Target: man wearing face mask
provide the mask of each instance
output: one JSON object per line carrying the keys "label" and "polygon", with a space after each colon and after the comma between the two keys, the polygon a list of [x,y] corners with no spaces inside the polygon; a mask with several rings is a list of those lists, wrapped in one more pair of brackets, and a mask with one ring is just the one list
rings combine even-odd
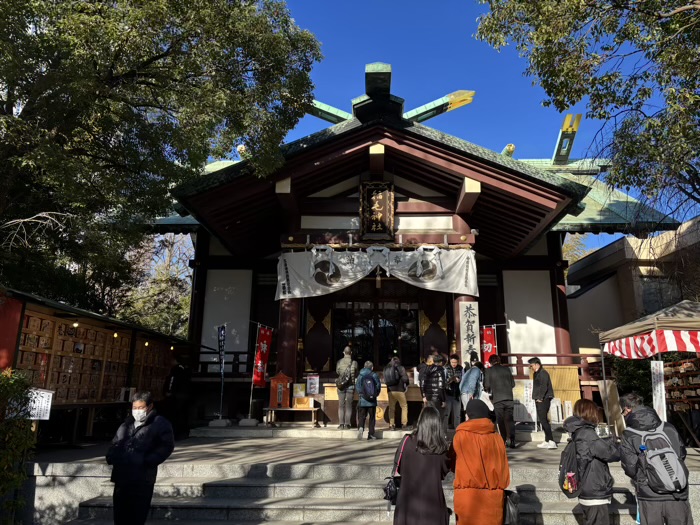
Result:
{"label": "man wearing face mask", "polygon": [[131,414],[119,428],[106,455],[107,463],[113,466],[111,480],[114,484],[113,503],[114,525],[144,525],[149,511],[159,464],[163,463],[171,454],[174,448],[174,439],[172,426],[166,419],[158,415],[153,407],[153,399],[150,392],[140,392],[133,395]]}

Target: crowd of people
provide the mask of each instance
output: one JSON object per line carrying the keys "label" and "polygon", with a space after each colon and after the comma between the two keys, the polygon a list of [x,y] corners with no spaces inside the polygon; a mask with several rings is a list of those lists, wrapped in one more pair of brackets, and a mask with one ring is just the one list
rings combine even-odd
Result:
{"label": "crowd of people", "polygon": [[[382,375],[390,393],[390,418],[395,428],[395,403],[402,408],[401,427],[409,432],[396,450],[395,474],[401,477],[394,515],[394,525],[447,525],[453,511],[459,524],[467,522],[483,525],[501,525],[504,521],[504,498],[511,479],[506,447],[515,447],[513,416],[513,377],[494,355],[486,372],[475,354],[463,368],[457,356],[450,356],[448,364],[440,354],[430,354],[418,373],[423,405],[415,428],[408,426],[405,391],[409,383],[407,372],[398,359],[392,359]],[[638,505],[638,522],[642,525],[692,525],[685,447],[675,427],[661,420],[653,409],[644,405],[641,396],[631,393],[620,397],[620,406],[627,428],[619,439],[597,433],[602,411],[592,400],[582,399],[575,403],[572,416],[566,419],[563,426],[571,441],[562,454],[562,462],[569,446],[574,446],[575,459],[562,490],[578,498],[584,525],[609,525],[614,482],[609,465],[618,461],[632,482]],[[133,396],[131,413],[119,428],[105,458],[112,467],[114,524],[139,525],[146,523],[158,468],[174,451],[174,430],[167,419],[156,412],[151,392],[138,392]],[[349,344],[337,366],[339,390],[339,419],[341,428],[349,428],[354,392],[359,394],[357,425],[359,438],[363,438],[366,423],[368,440],[375,439],[377,399],[382,383],[370,360],[359,371]],[[545,436],[540,448],[556,448],[546,416],[554,394],[550,378],[538,358],[528,361],[533,371],[533,396]],[[449,472],[454,472],[454,508],[448,507],[443,490],[443,481]],[[449,423],[456,427],[451,442],[446,431]],[[166,386],[166,395],[173,392],[177,379]]]}
{"label": "crowd of people", "polygon": [[[394,525],[424,525],[447,524],[453,510],[459,523],[467,521],[484,525],[503,524],[505,491],[511,482],[506,448],[516,448],[514,419],[513,375],[497,356],[491,356],[486,371],[475,353],[463,367],[457,354],[445,357],[434,350],[418,368],[418,379],[423,405],[415,428],[408,425],[406,393],[409,384],[408,373],[397,357],[390,360],[383,374],[389,397],[389,428],[396,429],[396,403],[401,407],[401,428],[410,432],[397,450],[396,472],[401,480],[394,516]],[[620,404],[627,428],[619,439],[598,434],[601,409],[591,400],[581,399],[574,404],[572,416],[566,419],[562,428],[570,435],[575,451],[575,472],[568,472],[572,484],[569,491],[578,498],[584,525],[609,525],[614,482],[608,464],[619,462],[634,486],[638,505],[638,522],[642,525],[693,525],[688,495],[686,452],[677,430],[669,423],[662,422],[654,410],[644,405],[641,397],[633,393],[621,397]],[[353,393],[359,393],[358,438],[363,439],[365,419],[369,418],[367,440],[375,439],[375,419],[377,399],[382,383],[368,360],[352,383]],[[557,449],[548,415],[554,394],[551,378],[536,356],[528,361],[533,374],[532,396],[544,437],[538,448]],[[442,483],[449,471],[454,472],[454,510],[447,507]],[[352,348],[348,345],[337,369],[338,373],[353,373]],[[342,406],[341,428],[347,428],[352,405]],[[456,430],[450,443],[446,434],[450,425]]]}

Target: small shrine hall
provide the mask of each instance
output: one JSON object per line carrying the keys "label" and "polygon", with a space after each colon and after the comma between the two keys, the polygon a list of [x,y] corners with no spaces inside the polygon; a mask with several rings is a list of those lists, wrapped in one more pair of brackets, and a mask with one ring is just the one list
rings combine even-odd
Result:
{"label": "small shrine hall", "polygon": [[[218,404],[217,326],[226,325],[225,379],[234,386],[227,395],[240,412],[247,413],[258,322],[274,329],[267,376],[280,372],[301,383],[309,375],[320,375],[320,400],[331,391],[337,363],[350,340],[360,366],[369,359],[378,372],[396,355],[407,368],[415,367],[434,348],[445,354],[458,353],[465,362],[469,351],[481,349],[480,328],[490,327],[491,341],[519,379],[527,378],[527,358],[540,354],[544,364],[577,364],[569,337],[562,243],[566,233],[602,232],[644,234],[657,229],[669,229],[662,214],[597,181],[605,163],[568,158],[581,117],[567,118],[559,134],[552,160],[514,160],[510,143],[500,154],[421,124],[434,116],[470,103],[475,93],[462,90],[408,112],[403,99],[391,93],[391,66],[378,63],[365,66],[365,94],[353,100],[351,114],[315,101],[313,114],[332,124],[326,129],[282,146],[285,163],[275,173],[260,179],[246,161],[220,161],[209,165],[202,176],[173,190],[180,215],[158,220],[158,230],[191,233],[195,239],[194,278],[190,336],[194,346],[190,358],[202,412],[210,413]],[[326,417],[332,420],[334,410],[327,408]]]}

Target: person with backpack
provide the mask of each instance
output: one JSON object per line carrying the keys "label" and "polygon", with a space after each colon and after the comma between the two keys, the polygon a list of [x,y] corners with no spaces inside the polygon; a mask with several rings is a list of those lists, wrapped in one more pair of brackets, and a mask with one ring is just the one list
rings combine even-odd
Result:
{"label": "person with backpack", "polygon": [[361,440],[363,438],[365,421],[368,417],[368,435],[367,440],[376,440],[375,430],[377,399],[381,391],[381,383],[379,377],[373,370],[373,363],[370,361],[366,361],[363,368],[360,372],[356,381],[355,388],[359,396],[357,421],[358,425],[358,434],[357,438]]}
{"label": "person with backpack", "polygon": [[466,523],[478,525],[502,525],[504,521],[504,505],[505,489],[510,485],[510,470],[504,442],[496,432],[491,413],[487,405],[481,400],[473,399],[468,402],[466,411],[468,420],[458,426],[451,447],[450,454],[454,475],[454,509],[458,524]]}
{"label": "person with backpack", "polygon": [[450,470],[450,461],[447,454],[449,445],[442,431],[442,423],[439,412],[433,407],[429,406],[423,408],[419,416],[416,430],[404,438],[399,446],[395,455],[394,465],[398,465],[397,470],[401,480],[394,515],[394,525],[447,525],[449,521],[449,514],[443,489],[442,482]]}
{"label": "person with backpack", "polygon": [[405,368],[402,366],[398,357],[393,357],[384,370],[384,383],[387,387],[389,400],[389,416],[390,430],[395,430],[396,426],[396,415],[395,410],[397,401],[401,409],[401,425],[403,429],[408,430],[408,407],[406,397],[406,393],[409,381]]}
{"label": "person with backpack", "polygon": [[420,387],[422,394],[423,402],[425,406],[431,405],[435,407],[443,418],[446,397],[445,386],[445,379],[444,370],[442,364],[442,355],[438,355],[430,356],[426,362],[428,365],[420,382]]}
{"label": "person with backpack", "polygon": [[[561,468],[564,472],[560,474],[562,489],[568,497],[577,497],[583,511],[584,521],[583,525],[610,525],[609,508],[613,492],[614,481],[607,464],[621,460],[618,447],[612,438],[600,438],[596,432],[596,428],[599,422],[598,406],[592,400],[580,399],[574,404],[572,416],[566,419],[563,426],[572,438],[567,448],[571,445],[575,451],[570,461],[566,459],[571,452],[565,449],[562,455]],[[568,472],[575,473],[575,486],[570,486],[572,480]]]}
{"label": "person with backpack", "polygon": [[483,386],[483,364],[479,360],[477,352],[471,352],[470,357],[470,367],[463,375],[459,385],[460,396],[462,404],[463,410],[466,410],[467,403],[472,399],[479,399]]}
{"label": "person with backpack", "polygon": [[688,471],[685,464],[686,450],[675,427],[671,423],[662,422],[654,410],[643,405],[643,399],[635,392],[620,397],[620,405],[627,427],[622,436],[620,446],[621,461],[623,469],[632,480],[635,487],[641,521],[641,525],[692,525],[693,521],[688,496]]}
{"label": "person with backpack", "polygon": [[459,385],[461,381],[463,373],[463,367],[459,364],[460,358],[459,354],[452,354],[448,363],[444,370],[445,370],[446,406],[445,408],[444,426],[447,431],[451,418],[453,427],[456,430],[461,421],[461,406]]}
{"label": "person with backpack", "polygon": [[338,429],[342,430],[351,428],[352,405],[354,396],[358,365],[356,361],[352,359],[352,342],[349,341],[343,352],[343,358],[338,361],[336,367],[336,372],[339,377],[335,380],[338,396],[338,418],[339,424]]}
{"label": "person with backpack", "polygon": [[539,358],[535,357],[528,360],[530,367],[533,371],[533,382],[532,399],[535,400],[537,419],[541,426],[545,436],[543,442],[538,445],[538,448],[552,449],[556,449],[557,445],[553,439],[552,430],[548,418],[551,402],[554,397],[552,382],[548,372],[543,368]]}

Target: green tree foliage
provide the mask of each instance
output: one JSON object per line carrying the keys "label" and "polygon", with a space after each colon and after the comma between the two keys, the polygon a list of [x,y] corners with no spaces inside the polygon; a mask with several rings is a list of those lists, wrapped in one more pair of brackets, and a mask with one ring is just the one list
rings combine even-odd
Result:
{"label": "green tree foliage", "polygon": [[14,491],[20,488],[26,477],[24,463],[33,447],[35,442],[35,438],[29,418],[30,391],[30,384],[24,376],[10,369],[0,372],[0,473],[0,502],[4,502],[0,509],[0,523],[12,523],[11,519],[15,510],[20,508],[22,501],[15,497]]}
{"label": "green tree foliage", "polygon": [[320,59],[319,46],[312,34],[297,27],[283,2],[274,0],[152,0],[147,2],[107,1],[3,0],[0,4],[0,249],[1,277],[5,283],[106,312],[118,298],[120,282],[131,286],[129,256],[142,240],[142,225],[153,217],[167,213],[172,204],[167,192],[174,185],[197,175],[209,157],[230,158],[238,145],[245,145],[249,161],[262,175],[271,172],[281,161],[278,145],[307,110],[312,100],[311,66]]}
{"label": "green tree foliage", "polygon": [[169,335],[187,337],[192,281],[192,273],[188,262],[193,258],[194,250],[189,236],[169,234],[147,239],[144,252],[147,256],[143,263],[147,267],[143,271],[148,277],[126,297],[124,308],[119,312],[120,317]]}
{"label": "green tree foliage", "polygon": [[490,7],[490,11],[480,18],[477,37],[498,49],[512,42],[528,62],[526,73],[546,91],[545,106],[551,105],[562,111],[582,101],[586,103],[588,117],[604,121],[598,154],[608,157],[613,163],[607,180],[618,187],[637,186],[649,199],[664,194],[700,203],[700,67],[700,0],[537,0],[478,0]]}

